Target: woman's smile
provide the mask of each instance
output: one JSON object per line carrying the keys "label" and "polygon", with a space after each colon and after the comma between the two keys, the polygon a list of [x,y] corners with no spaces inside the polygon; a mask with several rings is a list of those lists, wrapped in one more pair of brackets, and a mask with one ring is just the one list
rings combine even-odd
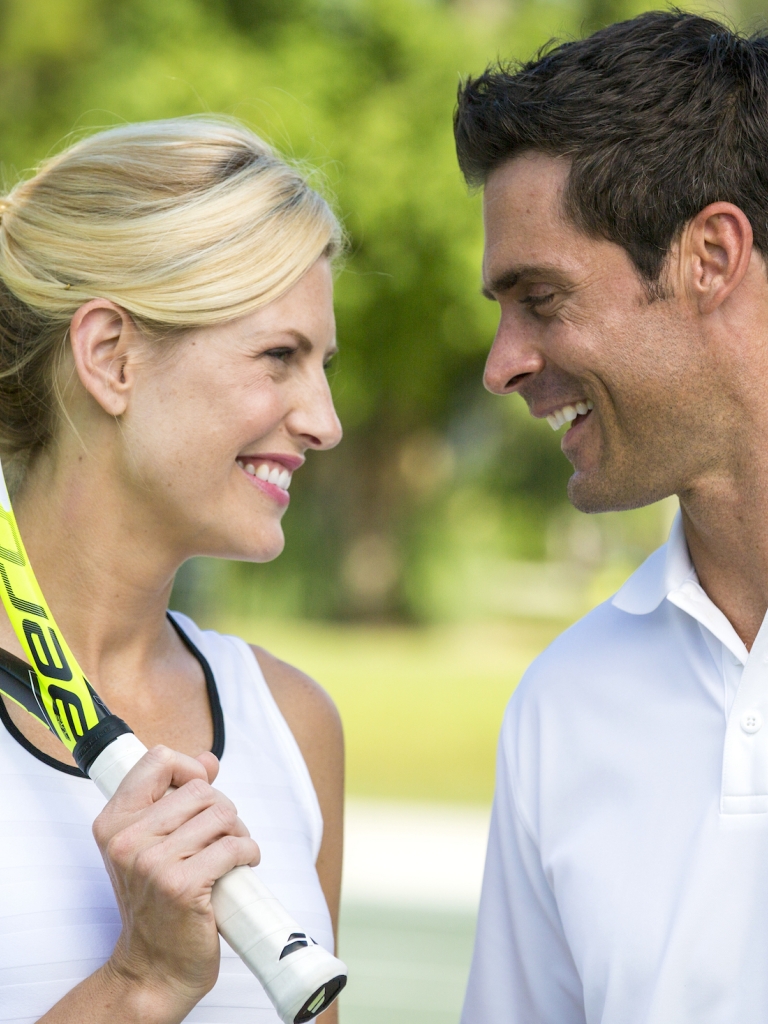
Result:
{"label": "woman's smile", "polygon": [[294,471],[304,463],[303,457],[292,455],[273,455],[241,455],[236,460],[238,466],[248,478],[251,483],[284,507],[289,504],[290,498],[288,492]]}

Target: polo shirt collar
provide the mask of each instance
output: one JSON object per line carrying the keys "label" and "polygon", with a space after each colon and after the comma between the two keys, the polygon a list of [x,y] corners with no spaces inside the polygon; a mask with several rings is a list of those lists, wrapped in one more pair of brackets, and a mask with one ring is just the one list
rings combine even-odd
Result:
{"label": "polo shirt collar", "polygon": [[698,582],[694,566],[691,560],[684,533],[681,514],[678,510],[672,525],[668,541],[651,555],[629,578],[613,598],[612,602],[615,607],[631,614],[648,614],[656,610],[663,600],[689,580]]}
{"label": "polo shirt collar", "polygon": [[640,615],[652,613],[666,599],[694,618],[729,650],[742,666],[746,663],[748,655],[746,647],[723,612],[713,603],[701,586],[687,546],[680,511],[673,522],[667,543],[653,553],[625,583],[612,600],[613,606],[631,614]]}

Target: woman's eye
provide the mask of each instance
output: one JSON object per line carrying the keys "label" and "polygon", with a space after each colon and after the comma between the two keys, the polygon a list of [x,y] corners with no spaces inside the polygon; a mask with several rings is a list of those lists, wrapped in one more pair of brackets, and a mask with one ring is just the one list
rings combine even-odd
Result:
{"label": "woman's eye", "polygon": [[277,359],[284,362],[288,360],[293,355],[296,350],[289,347],[284,347],[282,348],[277,348],[269,350],[264,353],[268,357]]}

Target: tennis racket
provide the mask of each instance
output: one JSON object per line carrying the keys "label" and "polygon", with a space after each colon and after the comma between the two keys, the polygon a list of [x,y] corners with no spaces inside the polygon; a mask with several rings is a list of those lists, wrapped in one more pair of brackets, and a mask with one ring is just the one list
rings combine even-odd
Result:
{"label": "tennis racket", "polygon": [[[18,638],[29,660],[29,666],[5,652],[0,656],[0,691],[48,727],[72,754],[80,769],[93,780],[107,799],[111,798],[128,772],[147,751],[125,722],[111,714],[86,679],[53,617],[34,574],[22,542],[0,464],[0,596]],[[249,867],[241,865],[218,880],[212,890],[212,903],[218,930],[261,983],[284,1024],[305,1024],[327,1008],[347,982],[347,966],[311,939]]]}

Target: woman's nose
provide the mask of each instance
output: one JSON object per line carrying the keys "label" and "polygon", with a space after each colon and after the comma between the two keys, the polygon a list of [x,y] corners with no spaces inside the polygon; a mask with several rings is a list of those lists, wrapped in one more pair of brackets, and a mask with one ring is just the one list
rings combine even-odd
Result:
{"label": "woman's nose", "polygon": [[327,379],[324,372],[319,380],[308,382],[294,408],[289,419],[289,426],[294,433],[302,436],[313,449],[326,450],[335,447],[340,441],[343,434],[342,425],[336,412]]}

